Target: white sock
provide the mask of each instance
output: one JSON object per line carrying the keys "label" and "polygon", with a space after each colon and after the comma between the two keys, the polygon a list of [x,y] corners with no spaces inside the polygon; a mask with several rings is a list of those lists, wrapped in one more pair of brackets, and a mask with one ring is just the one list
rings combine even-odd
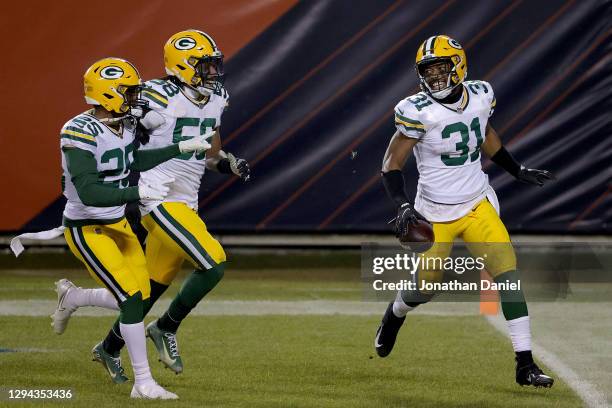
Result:
{"label": "white sock", "polygon": [[120,323],[120,328],[121,334],[127,346],[134,373],[135,381],[135,385],[143,385],[154,382],[150,370],[147,358],[145,331],[144,321],[134,324],[128,324]]}
{"label": "white sock", "polygon": [[401,296],[401,291],[398,291],[395,301],[394,301],[392,310],[394,315],[399,318],[405,317],[407,313],[412,310],[416,308],[414,307],[408,306],[403,300]]}
{"label": "white sock", "polygon": [[115,310],[119,310],[119,306],[114,296],[106,288],[89,289],[85,289],[78,287],[76,288],[71,288],[67,294],[64,302],[66,307],[75,308],[86,306],[95,306]]}
{"label": "white sock", "polygon": [[525,351],[531,350],[531,343],[530,320],[529,316],[524,316],[519,318],[507,321],[508,328],[514,351],[516,352]]}

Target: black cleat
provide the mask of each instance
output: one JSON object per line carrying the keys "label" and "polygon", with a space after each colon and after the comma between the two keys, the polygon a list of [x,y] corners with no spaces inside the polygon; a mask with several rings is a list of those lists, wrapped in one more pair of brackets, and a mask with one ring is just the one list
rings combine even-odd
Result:
{"label": "black cleat", "polygon": [[380,325],[377,330],[375,340],[375,346],[377,354],[381,357],[385,357],[390,354],[394,346],[398,332],[405,320],[405,317],[399,318],[393,314],[393,302],[389,303]]}
{"label": "black cleat", "polygon": [[551,388],[555,380],[549,376],[545,375],[542,371],[534,362],[528,363],[525,365],[519,366],[519,363],[517,361],[516,374],[516,382],[522,386],[527,385],[531,385],[537,388],[538,387]]}

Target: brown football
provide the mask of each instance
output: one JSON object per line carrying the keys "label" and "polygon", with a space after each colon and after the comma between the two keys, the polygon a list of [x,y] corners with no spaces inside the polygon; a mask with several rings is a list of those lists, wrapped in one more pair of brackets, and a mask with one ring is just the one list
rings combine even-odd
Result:
{"label": "brown football", "polygon": [[405,248],[418,253],[424,252],[430,249],[433,244],[435,238],[433,228],[429,222],[419,219],[416,224],[412,224],[410,225],[406,234],[400,238],[400,244]]}

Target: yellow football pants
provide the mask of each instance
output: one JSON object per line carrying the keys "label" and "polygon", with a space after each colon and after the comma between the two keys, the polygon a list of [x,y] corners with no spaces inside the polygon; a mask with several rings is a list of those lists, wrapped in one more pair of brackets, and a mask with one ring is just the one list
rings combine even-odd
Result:
{"label": "yellow football pants", "polygon": [[145,257],[141,247],[127,220],[123,219],[117,223],[106,225],[90,225],[79,227],[67,227],[64,232],[65,238],[71,251],[80,261],[84,263],[93,278],[100,284],[108,289],[120,303],[136,293],[141,292],[143,300],[149,298],[150,294],[149,276],[146,267]]}
{"label": "yellow football pants", "polygon": [[[450,255],[453,241],[459,236],[466,242],[468,248],[474,257],[482,257],[487,270],[493,278],[505,272],[516,269],[516,256],[506,229],[495,209],[488,200],[485,199],[479,203],[465,216],[455,221],[439,223],[433,223],[435,242],[431,249],[424,254],[425,258],[434,257],[443,259]],[[419,280],[425,280],[429,282],[441,282],[444,271],[437,269],[425,269],[419,272]],[[436,264],[430,261],[429,265]]]}
{"label": "yellow football pants", "polygon": [[209,233],[205,224],[196,211],[190,208],[185,203],[171,202],[165,202],[154,209],[148,214],[142,218],[142,224],[148,232],[146,244],[146,261],[151,279],[164,285],[169,285],[180,270],[184,260],[189,260],[197,269],[206,270],[213,268],[218,264],[226,261],[226,255],[220,243]]}

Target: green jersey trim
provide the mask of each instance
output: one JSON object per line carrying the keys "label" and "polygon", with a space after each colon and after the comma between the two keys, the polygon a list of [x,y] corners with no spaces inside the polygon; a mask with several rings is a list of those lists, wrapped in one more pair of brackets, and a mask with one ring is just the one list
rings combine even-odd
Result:
{"label": "green jersey trim", "polygon": [[425,133],[425,127],[423,123],[418,121],[407,118],[400,114],[395,111],[395,121],[396,125],[400,125],[404,127],[407,131],[415,131],[421,133]]}
{"label": "green jersey trim", "polygon": [[90,136],[78,134],[69,130],[65,130],[59,135],[63,139],[67,139],[76,141],[84,143],[93,146],[97,146],[97,144],[93,136]]}
{"label": "green jersey trim", "polygon": [[146,98],[155,103],[163,108],[167,108],[168,104],[168,99],[165,98],[162,94],[151,88],[145,88],[142,92],[142,96]]}

